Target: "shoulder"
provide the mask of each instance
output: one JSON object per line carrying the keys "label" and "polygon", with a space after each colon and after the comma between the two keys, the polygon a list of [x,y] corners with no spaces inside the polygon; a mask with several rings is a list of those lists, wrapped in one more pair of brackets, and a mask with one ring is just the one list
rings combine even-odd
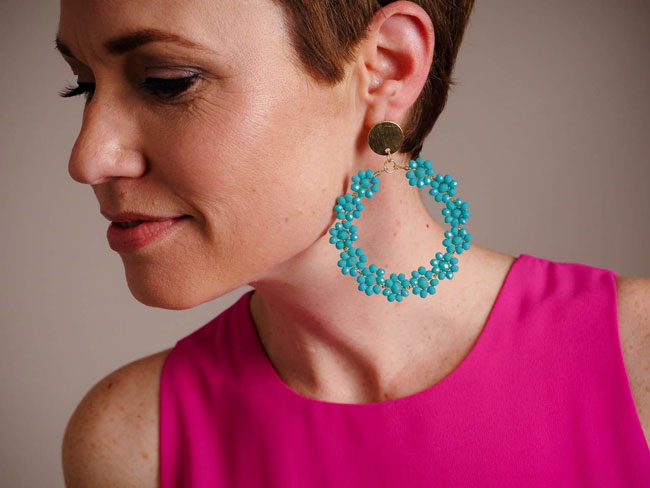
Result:
{"label": "shoulder", "polygon": [[164,362],[171,348],[131,362],[111,372],[93,386],[84,396],[69,419],[62,441],[62,459],[66,487],[88,487],[158,486],[159,379]]}
{"label": "shoulder", "polygon": [[619,329],[624,362],[637,410],[648,444],[650,445],[650,279],[617,275],[616,280]]}

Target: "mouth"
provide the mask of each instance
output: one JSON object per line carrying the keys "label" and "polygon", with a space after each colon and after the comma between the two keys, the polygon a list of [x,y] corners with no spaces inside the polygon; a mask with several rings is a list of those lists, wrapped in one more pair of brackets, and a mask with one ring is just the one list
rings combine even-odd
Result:
{"label": "mouth", "polygon": [[124,222],[112,221],[107,230],[107,237],[110,247],[117,252],[126,253],[135,252],[173,232],[180,231],[184,226],[180,221],[192,217],[188,215],[183,215],[178,217],[173,217],[163,218],[156,220],[133,220]]}
{"label": "mouth", "polygon": [[[142,220],[132,220],[134,221],[122,222],[112,222],[112,224],[118,227],[123,228],[129,228],[136,227],[141,224],[146,222],[150,222],[152,221]],[[190,217],[189,215],[183,215],[169,220],[178,220],[187,218],[191,218]]]}

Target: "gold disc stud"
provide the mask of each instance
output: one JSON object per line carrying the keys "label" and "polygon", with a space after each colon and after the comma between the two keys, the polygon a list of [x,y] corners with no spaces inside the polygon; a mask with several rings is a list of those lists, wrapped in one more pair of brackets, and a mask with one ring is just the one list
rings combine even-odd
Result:
{"label": "gold disc stud", "polygon": [[390,148],[391,154],[395,154],[401,146],[403,141],[403,132],[401,128],[397,123],[390,121],[386,121],[376,124],[370,131],[368,137],[368,142],[372,150],[376,153],[382,155],[386,155],[386,148]]}

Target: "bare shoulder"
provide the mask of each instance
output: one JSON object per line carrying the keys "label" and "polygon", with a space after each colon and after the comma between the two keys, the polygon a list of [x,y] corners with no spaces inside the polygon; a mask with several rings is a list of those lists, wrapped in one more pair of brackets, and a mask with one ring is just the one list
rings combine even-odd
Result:
{"label": "bare shoulder", "polygon": [[93,386],[84,396],[69,419],[62,441],[62,460],[66,488],[96,487],[154,487],[159,485],[158,471],[159,385],[161,369],[171,348],[133,361],[111,372]]}
{"label": "bare shoulder", "polygon": [[625,276],[618,276],[616,280],[617,292],[619,330],[624,361],[638,414],[649,446],[650,446],[650,279]]}

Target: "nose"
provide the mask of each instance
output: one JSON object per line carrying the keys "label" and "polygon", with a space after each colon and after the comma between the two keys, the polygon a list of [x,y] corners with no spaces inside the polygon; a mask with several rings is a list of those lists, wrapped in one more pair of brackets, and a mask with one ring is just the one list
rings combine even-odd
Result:
{"label": "nose", "polygon": [[114,177],[139,177],[147,171],[144,157],[138,147],[137,115],[134,110],[128,110],[124,103],[114,99],[110,99],[108,92],[103,99],[97,90],[94,95],[87,104],[85,108],[80,132],[71,151],[68,167],[69,174],[75,180],[79,182],[93,185],[105,182]]}

